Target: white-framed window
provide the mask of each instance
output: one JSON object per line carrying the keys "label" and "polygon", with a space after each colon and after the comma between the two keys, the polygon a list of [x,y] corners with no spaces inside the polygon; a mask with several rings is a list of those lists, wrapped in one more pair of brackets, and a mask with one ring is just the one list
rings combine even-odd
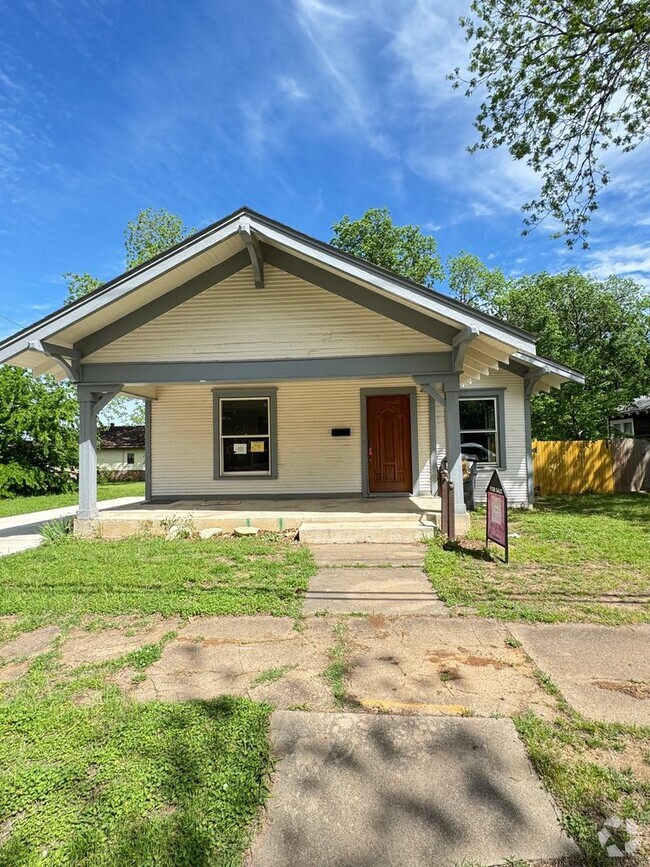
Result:
{"label": "white-framed window", "polygon": [[233,390],[214,390],[215,418],[215,478],[234,477],[277,477],[276,438],[276,391],[272,389],[231,389]]}
{"label": "white-framed window", "polygon": [[610,427],[615,436],[634,436],[634,423],[632,419],[619,419],[610,422]]}
{"label": "white-framed window", "polygon": [[127,452],[126,455],[126,463],[129,465],[134,465],[135,463],[135,453],[133,452]]}
{"label": "white-framed window", "polygon": [[500,441],[498,400],[496,396],[460,398],[459,405],[461,449],[462,453],[477,458],[480,464],[496,465],[500,464]]}

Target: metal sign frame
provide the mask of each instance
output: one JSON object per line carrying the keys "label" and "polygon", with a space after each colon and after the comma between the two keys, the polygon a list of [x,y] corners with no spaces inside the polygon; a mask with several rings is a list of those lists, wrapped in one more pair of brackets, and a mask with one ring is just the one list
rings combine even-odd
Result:
{"label": "metal sign frame", "polygon": [[502,546],[505,552],[505,563],[509,563],[508,520],[508,502],[504,487],[497,471],[495,469],[486,489],[487,500],[486,509],[486,550],[490,541]]}

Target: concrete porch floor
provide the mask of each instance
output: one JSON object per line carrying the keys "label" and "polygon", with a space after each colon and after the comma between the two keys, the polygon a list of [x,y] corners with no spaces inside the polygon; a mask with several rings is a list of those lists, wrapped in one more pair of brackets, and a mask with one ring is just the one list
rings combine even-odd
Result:
{"label": "concrete porch floor", "polygon": [[237,500],[222,500],[211,498],[196,500],[180,499],[167,502],[145,502],[104,510],[98,518],[76,523],[79,534],[97,534],[105,538],[120,538],[140,532],[145,528],[154,533],[162,533],[170,521],[190,521],[196,530],[219,527],[228,532],[239,526],[248,524],[269,531],[283,531],[298,530],[304,525],[314,526],[335,525],[350,527],[372,524],[397,530],[398,526],[432,532],[440,523],[440,499],[432,496],[412,497],[269,499],[254,498]]}

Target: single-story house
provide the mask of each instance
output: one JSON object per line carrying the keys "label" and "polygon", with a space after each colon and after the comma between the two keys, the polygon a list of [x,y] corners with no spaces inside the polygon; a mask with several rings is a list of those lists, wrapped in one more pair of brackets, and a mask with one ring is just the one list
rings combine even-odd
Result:
{"label": "single-story house", "polygon": [[436,494],[437,466],[445,455],[455,484],[456,512],[464,513],[461,454],[464,447],[479,457],[479,495],[497,467],[512,504],[525,506],[533,501],[530,402],[532,394],[584,379],[580,373],[536,354],[535,336],[456,300],[355,257],[244,207],[150,260],[0,342],[0,361],[71,379],[77,386],[80,408],[80,521],[96,516],[97,414],[118,391],[146,400],[146,494],[147,500],[309,497],[385,497]]}
{"label": "single-story house", "polygon": [[618,408],[616,415],[611,417],[609,421],[610,428],[614,436],[629,436],[639,438],[650,438],[650,394],[634,399],[628,404]]}
{"label": "single-story house", "polygon": [[145,468],[145,425],[119,425],[111,424],[99,432],[98,470],[131,478],[144,478]]}

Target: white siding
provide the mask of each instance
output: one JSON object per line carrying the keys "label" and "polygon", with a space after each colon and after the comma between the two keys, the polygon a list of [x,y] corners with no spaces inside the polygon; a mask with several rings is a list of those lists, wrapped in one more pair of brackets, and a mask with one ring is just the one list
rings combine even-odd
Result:
{"label": "white siding", "polygon": [[[498,469],[511,505],[527,505],[526,460],[526,451],[524,413],[524,387],[522,378],[505,371],[492,371],[489,375],[482,377],[480,382],[470,386],[471,390],[478,389],[485,389],[487,394],[492,388],[505,388],[504,401],[506,452],[507,469]],[[436,411],[436,432],[437,446],[436,450],[438,465],[446,453],[444,415],[443,408],[438,405]],[[484,501],[486,488],[494,468],[490,467],[479,468],[476,486],[477,501]]]}
{"label": "white siding", "polygon": [[[361,419],[360,389],[402,386],[413,387],[413,381],[408,379],[374,379],[268,383],[277,387],[278,441],[278,478],[213,479],[213,399],[210,385],[167,386],[159,389],[158,400],[152,402],[152,496],[157,497],[195,495],[211,496],[229,494],[245,496],[259,494],[360,493],[362,488]],[[419,465],[413,472],[423,494],[430,493],[428,396],[421,391],[417,397],[418,421]],[[350,438],[332,438],[331,427],[351,427]]]}
{"label": "white siding", "polygon": [[277,269],[265,266],[265,289],[254,288],[251,268],[246,269],[92,354],[85,360],[95,362],[184,361],[207,360],[241,360],[411,353],[433,351],[447,351],[449,347],[369,310]]}
{"label": "white siding", "polygon": [[[98,451],[98,469],[121,471],[145,470],[145,453],[144,449],[104,449]],[[127,463],[127,452],[133,452],[135,457],[135,463],[131,464]]]}

